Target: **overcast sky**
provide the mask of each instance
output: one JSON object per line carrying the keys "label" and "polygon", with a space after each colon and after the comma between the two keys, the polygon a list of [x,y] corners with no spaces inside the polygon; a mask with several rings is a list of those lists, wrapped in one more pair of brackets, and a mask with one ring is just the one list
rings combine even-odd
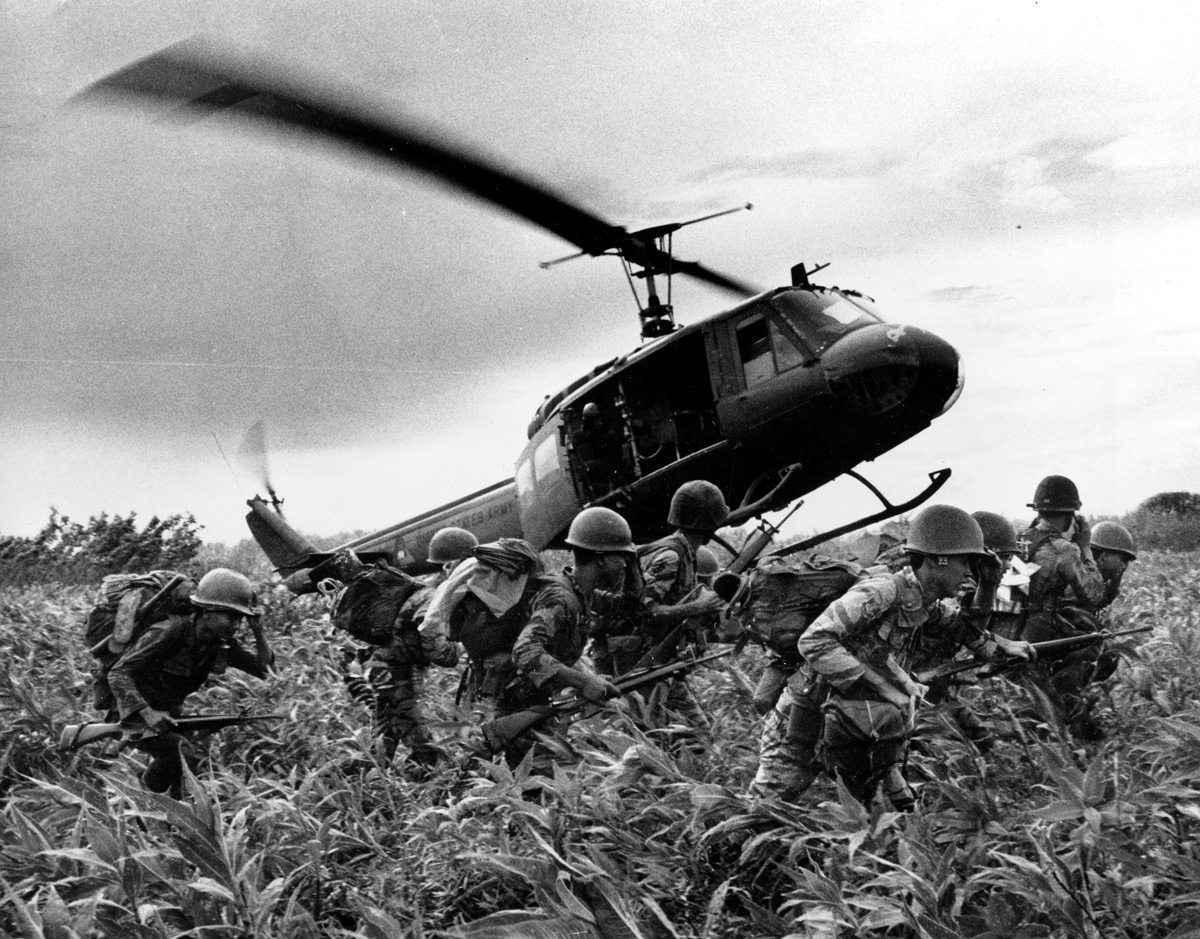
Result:
{"label": "overcast sky", "polygon": [[[833,262],[818,280],[864,291],[888,319],[930,329],[959,348],[968,378],[960,403],[929,430],[862,469],[900,500],[914,494],[932,469],[955,471],[940,500],[1020,517],[1040,476],[1062,472],[1077,480],[1087,513],[1118,515],[1159,490],[1199,490],[1200,339],[1193,277],[1200,234],[1200,32],[1189,3],[503,2],[154,2],[10,0],[0,26],[0,441],[0,534],[33,534],[55,506],[69,515],[194,512],[213,541],[244,538],[243,501],[262,487],[234,458],[245,429],[266,420],[274,480],[298,528],[319,533],[383,526],[509,476],[541,398],[637,342],[637,318],[616,260],[580,260],[543,272],[537,262],[569,253],[570,245],[498,210],[289,135],[209,120],[184,129],[156,124],[136,111],[62,108],[68,98],[107,73],[187,36],[209,36],[364,92],[536,178],[614,223],[640,227],[752,202],[755,208],[677,234],[676,253],[764,287],[786,283],[792,263]],[[834,524],[870,508],[846,482],[813,496],[795,521],[803,529]],[[675,284],[679,320],[693,322],[731,303],[709,287]]]}

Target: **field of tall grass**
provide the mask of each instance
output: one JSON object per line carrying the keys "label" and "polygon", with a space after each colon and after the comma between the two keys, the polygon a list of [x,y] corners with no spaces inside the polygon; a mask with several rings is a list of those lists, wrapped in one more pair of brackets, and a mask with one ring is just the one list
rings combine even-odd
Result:
{"label": "field of tall grass", "polygon": [[279,675],[261,683],[233,671],[194,699],[189,710],[279,712],[282,722],[226,730],[199,743],[204,758],[181,803],[140,789],[138,753],[110,754],[102,743],[64,754],[54,748],[63,724],[93,718],[88,699],[89,658],[78,626],[93,597],[86,588],[42,586],[0,592],[0,934],[25,937],[423,937],[836,937],[1200,937],[1200,554],[1148,552],[1131,570],[1117,610],[1128,626],[1151,625],[1110,683],[1111,731],[1101,744],[1076,745],[1001,678],[971,693],[1003,739],[986,758],[931,714],[909,761],[921,804],[908,816],[862,807],[828,780],[811,789],[803,806],[751,802],[742,795],[755,767],[758,726],[748,695],[762,660],[754,649],[690,679],[712,722],[704,754],[673,754],[639,732],[626,702],[571,729],[572,752],[553,775],[536,775],[473,758],[452,703],[456,674],[431,671],[429,702],[440,738],[457,759],[421,780],[373,763],[368,715],[347,693],[340,672],[340,638],[330,638],[319,602],[274,593],[268,604]]}

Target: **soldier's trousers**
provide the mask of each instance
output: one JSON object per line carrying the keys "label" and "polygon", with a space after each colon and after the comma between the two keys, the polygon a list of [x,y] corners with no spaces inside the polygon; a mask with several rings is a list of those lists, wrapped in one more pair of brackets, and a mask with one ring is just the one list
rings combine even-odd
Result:
{"label": "soldier's trousers", "polygon": [[367,668],[367,677],[374,692],[374,727],[386,763],[391,761],[401,742],[409,748],[409,760],[422,765],[431,765],[439,760],[441,752],[433,743],[433,737],[426,724],[421,705],[423,690],[423,668],[409,664],[396,664],[388,666],[373,665]]}
{"label": "soldier's trousers", "polygon": [[753,795],[793,801],[811,786],[822,768],[817,754],[824,722],[821,706],[829,690],[824,681],[813,680],[796,692],[791,683],[782,690],[773,710],[766,715],[760,741],[760,756],[758,769],[749,791]]}
{"label": "soldier's trousers", "polygon": [[[760,743],[760,760],[758,769],[749,789],[749,795],[794,801],[811,786],[826,762],[819,754],[825,723],[823,705],[829,693],[829,686],[820,678],[810,680],[795,691],[796,682],[790,683],[782,692],[774,710],[766,716]],[[897,809],[907,812],[914,803],[913,793],[904,776],[902,765],[905,746],[890,746],[884,763],[877,765],[877,750],[867,747],[857,751],[840,750],[831,755],[829,773],[841,776],[853,795],[866,804],[880,786]]]}

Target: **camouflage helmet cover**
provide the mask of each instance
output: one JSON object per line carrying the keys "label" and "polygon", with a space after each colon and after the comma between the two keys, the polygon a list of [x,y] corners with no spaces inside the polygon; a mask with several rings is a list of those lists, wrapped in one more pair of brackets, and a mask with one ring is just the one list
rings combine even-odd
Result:
{"label": "camouflage helmet cover", "polygon": [[604,507],[595,506],[584,509],[572,521],[565,542],[572,547],[599,553],[620,552],[635,554],[636,549],[632,542],[632,533],[628,522],[614,510]]}
{"label": "camouflage helmet cover", "polygon": [[1026,505],[1040,512],[1077,512],[1082,505],[1077,487],[1071,479],[1060,475],[1051,475],[1042,479],[1037,486],[1032,502]]}
{"label": "camouflage helmet cover", "polygon": [[904,549],[906,552],[933,556],[964,555],[986,555],[983,532],[978,522],[964,510],[949,505],[933,505],[922,510],[913,520]]}
{"label": "camouflage helmet cover", "polygon": [[248,579],[240,573],[226,568],[216,568],[205,574],[200,580],[190,599],[193,604],[204,609],[216,609],[239,613],[245,616],[257,616],[260,612],[255,605],[255,597],[253,589]]}
{"label": "camouflage helmet cover", "polygon": [[431,539],[428,552],[428,560],[437,563],[445,563],[455,561],[460,561],[471,556],[474,550],[478,545],[478,539],[470,532],[460,527],[447,527],[436,532]]}
{"label": "camouflage helmet cover", "polygon": [[721,490],[714,484],[705,480],[692,480],[681,485],[672,497],[668,518],[668,523],[677,528],[693,529],[704,531],[715,531],[723,525],[729,516],[729,509]]}
{"label": "camouflage helmet cover", "polygon": [[1091,544],[1093,548],[1101,548],[1127,556],[1131,560],[1136,560],[1137,556],[1135,542],[1128,529],[1114,521],[1101,521],[1091,530]]}

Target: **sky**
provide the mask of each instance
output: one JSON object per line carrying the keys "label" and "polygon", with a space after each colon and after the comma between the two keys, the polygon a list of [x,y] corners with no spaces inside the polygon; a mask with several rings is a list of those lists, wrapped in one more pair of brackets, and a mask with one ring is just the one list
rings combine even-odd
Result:
{"label": "sky", "polygon": [[[257,420],[266,423],[272,478],[296,527],[317,534],[380,528],[511,475],[536,405],[592,367],[637,346],[636,312],[618,262],[606,257],[539,269],[572,247],[503,211],[322,145],[216,118],[179,129],[131,108],[65,107],[68,99],[108,73],[181,39],[199,36],[362,95],[530,176],[605,219],[634,228],[752,203],[755,209],[682,230],[675,253],[763,287],[786,284],[791,264],[831,262],[816,280],[862,290],[888,320],[930,329],[960,350],[967,378],[961,401],[929,429],[860,469],[898,502],[916,493],[934,469],[954,470],[938,500],[1021,518],[1041,476],[1062,473],[1078,482],[1087,514],[1120,515],[1157,491],[1200,490],[1200,335],[1191,278],[1200,237],[1200,12],[1187,3],[949,2],[467,2],[6,0],[0,41],[0,535],[33,535],[55,507],[66,515],[195,513],[209,541],[245,538],[244,501],[263,485],[236,457],[243,434]],[[790,524],[803,531],[832,526],[873,509],[858,484],[841,480],[811,495]],[[693,323],[732,304],[712,287],[675,282],[678,321]]]}

